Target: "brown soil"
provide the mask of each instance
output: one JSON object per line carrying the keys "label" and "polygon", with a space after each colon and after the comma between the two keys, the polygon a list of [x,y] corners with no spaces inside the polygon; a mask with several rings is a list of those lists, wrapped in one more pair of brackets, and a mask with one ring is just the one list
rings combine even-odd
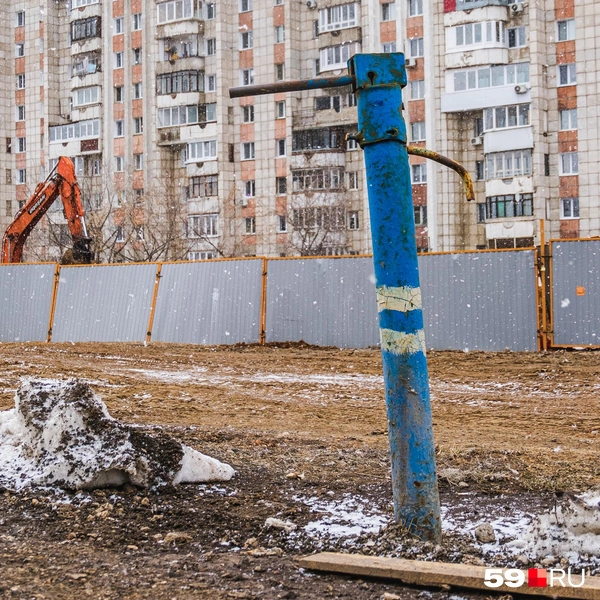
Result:
{"label": "brown soil", "polygon": [[[316,516],[299,498],[342,499],[345,495],[360,496],[389,514],[391,498],[381,363],[378,351],[321,349],[299,345],[240,346],[211,348],[181,345],[65,344],[1,344],[2,377],[0,410],[11,408],[20,377],[81,378],[88,380],[117,420],[160,429],[233,466],[239,474],[226,485],[149,490],[106,490],[74,495],[48,490],[0,494],[0,597],[13,598],[307,598],[380,598],[385,591],[411,599],[421,592],[389,582],[375,582],[301,572],[294,559],[306,552],[337,547],[264,528],[268,516],[294,522],[300,529]],[[600,353],[562,351],[539,354],[430,352],[429,363],[442,504],[450,503],[459,489],[491,500],[501,493],[514,498],[515,505],[545,503],[554,491],[583,491],[600,485],[598,454]],[[450,555],[438,554],[442,558],[469,562],[467,550]],[[446,591],[433,591],[432,599],[448,598]]]}

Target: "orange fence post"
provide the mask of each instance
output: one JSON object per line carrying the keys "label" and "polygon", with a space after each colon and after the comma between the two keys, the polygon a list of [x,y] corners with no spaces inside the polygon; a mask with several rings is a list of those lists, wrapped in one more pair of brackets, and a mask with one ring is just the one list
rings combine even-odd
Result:
{"label": "orange fence post", "polygon": [[260,307],[259,336],[259,344],[264,345],[266,341],[266,319],[267,297],[267,277],[268,271],[267,258],[263,257],[262,262],[263,267],[262,272],[261,304]]}
{"label": "orange fence post", "polygon": [[146,337],[146,343],[150,343],[151,339],[154,317],[155,316],[156,304],[160,280],[161,277],[162,263],[157,263],[157,271],[155,277],[155,282],[154,286],[149,318]]}
{"label": "orange fence post", "polygon": [[54,277],[54,282],[51,301],[50,314],[49,318],[47,338],[46,342],[48,343],[51,342],[54,316],[55,312],[56,302],[57,297],[61,266],[56,263]]}

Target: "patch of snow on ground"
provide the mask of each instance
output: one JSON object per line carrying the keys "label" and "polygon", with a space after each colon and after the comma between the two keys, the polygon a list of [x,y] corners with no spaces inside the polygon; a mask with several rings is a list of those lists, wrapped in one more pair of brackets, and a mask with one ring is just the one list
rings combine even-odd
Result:
{"label": "patch of snow on ground", "polygon": [[360,497],[346,494],[341,501],[333,500],[325,500],[315,497],[308,498],[296,497],[294,499],[301,502],[310,507],[312,512],[320,514],[320,519],[309,522],[303,530],[312,537],[327,537],[331,538],[356,537],[368,533],[377,533],[384,527],[389,524],[389,518],[373,507],[372,502]]}

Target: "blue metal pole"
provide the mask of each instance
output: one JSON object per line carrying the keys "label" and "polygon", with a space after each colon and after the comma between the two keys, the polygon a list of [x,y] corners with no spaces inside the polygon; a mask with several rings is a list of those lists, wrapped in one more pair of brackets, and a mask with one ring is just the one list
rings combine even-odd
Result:
{"label": "blue metal pole", "polygon": [[354,76],[358,110],[358,133],[355,137],[363,149],[365,158],[383,365],[391,458],[395,519],[421,538],[439,542],[441,538],[440,513],[425,345],[410,173],[406,143],[406,126],[401,113],[403,88],[407,82],[403,53],[356,55],[349,61],[350,72]]}

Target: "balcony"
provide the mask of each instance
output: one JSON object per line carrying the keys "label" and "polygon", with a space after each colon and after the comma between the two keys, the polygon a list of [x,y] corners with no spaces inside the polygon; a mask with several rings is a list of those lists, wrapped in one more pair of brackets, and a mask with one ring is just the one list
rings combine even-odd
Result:
{"label": "balcony", "polygon": [[157,26],[157,39],[173,38],[188,35],[204,35],[204,21],[196,18],[191,18],[183,20],[167,23]]}
{"label": "balcony", "polygon": [[484,154],[514,150],[520,150],[534,147],[533,134],[533,129],[530,125],[529,127],[520,127],[501,129],[503,130],[490,131],[484,134]]}

